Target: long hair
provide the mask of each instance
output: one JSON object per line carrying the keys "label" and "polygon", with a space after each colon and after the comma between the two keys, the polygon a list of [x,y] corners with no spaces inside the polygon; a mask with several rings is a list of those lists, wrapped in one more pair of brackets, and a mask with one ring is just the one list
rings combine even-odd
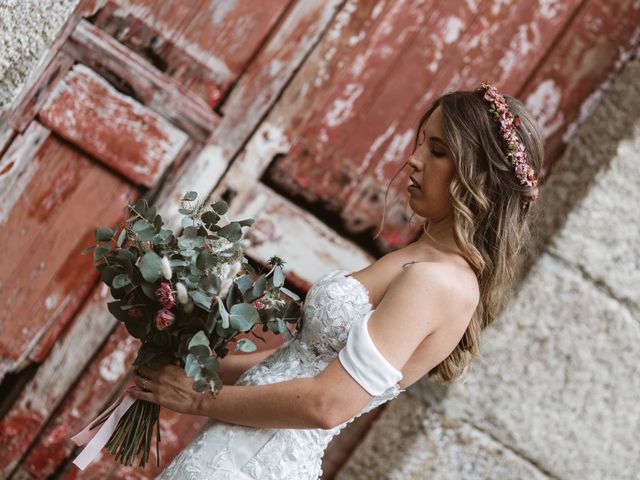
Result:
{"label": "long hair", "polygon": [[[508,160],[499,133],[499,125],[491,116],[488,102],[482,99],[482,94],[471,91],[457,91],[442,95],[431,104],[418,123],[413,148],[415,152],[423,125],[437,107],[441,107],[444,139],[449,147],[455,167],[454,175],[448,189],[452,200],[454,225],[453,230],[455,241],[477,276],[480,292],[480,301],[462,338],[449,356],[428,372],[428,377],[442,383],[452,382],[462,377],[473,358],[480,354],[480,333],[502,313],[510,298],[513,283],[521,266],[521,251],[528,243],[530,235],[530,207],[522,208],[522,199],[536,194],[536,188],[520,185],[512,165]],[[522,121],[515,131],[527,150],[529,162],[539,176],[544,154],[543,135],[533,116],[519,100],[509,95],[504,95],[511,113]]]}

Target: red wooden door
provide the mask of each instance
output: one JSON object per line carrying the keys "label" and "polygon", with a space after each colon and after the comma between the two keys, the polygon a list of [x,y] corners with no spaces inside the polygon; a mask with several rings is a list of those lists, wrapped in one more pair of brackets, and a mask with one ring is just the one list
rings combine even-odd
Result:
{"label": "red wooden door", "polygon": [[[589,112],[603,87],[638,45],[640,6],[631,0],[545,2],[450,2],[439,0],[358,1],[276,0],[257,2],[99,0],[81,1],[30,82],[0,123],[0,240],[4,248],[0,271],[2,329],[0,333],[0,373],[6,393],[0,424],[0,465],[4,474],[19,473],[33,477],[146,478],[158,471],[123,468],[104,456],[80,475],[68,462],[74,450],[68,436],[104,407],[124,382],[136,345],[105,309],[107,295],[89,258],[78,253],[93,240],[93,227],[120,223],[127,201],[143,196],[155,202],[162,216],[177,228],[177,206],[184,191],[193,190],[230,201],[230,217],[254,217],[249,254],[259,263],[279,251],[288,262],[285,268],[291,284],[303,291],[330,268],[358,269],[415,238],[419,225],[406,225],[409,212],[403,200],[407,177],[401,174],[393,184],[382,235],[375,241],[370,238],[379,226],[386,186],[408,156],[417,120],[437,94],[490,80],[503,90],[523,99],[539,118],[547,139],[546,175],[561,155],[579,120]],[[162,459],[167,462],[195,433],[203,420],[163,412]],[[325,458],[325,476],[330,477],[374,416],[375,412],[356,422],[332,444]]]}

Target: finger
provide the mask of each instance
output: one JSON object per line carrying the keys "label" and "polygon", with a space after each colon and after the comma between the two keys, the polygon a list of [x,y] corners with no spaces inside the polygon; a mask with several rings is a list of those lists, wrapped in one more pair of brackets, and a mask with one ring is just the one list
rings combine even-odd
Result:
{"label": "finger", "polygon": [[155,389],[155,384],[153,381],[142,376],[137,374],[135,374],[133,378],[135,383],[137,387],[141,388],[143,390],[150,391],[154,391]]}
{"label": "finger", "polygon": [[144,365],[142,365],[138,367],[138,371],[141,376],[154,380],[156,380],[159,374],[158,370],[156,370]]}
{"label": "finger", "polygon": [[153,392],[147,392],[142,390],[137,387],[133,387],[128,390],[129,395],[136,399],[148,401],[154,403],[159,403],[156,396]]}

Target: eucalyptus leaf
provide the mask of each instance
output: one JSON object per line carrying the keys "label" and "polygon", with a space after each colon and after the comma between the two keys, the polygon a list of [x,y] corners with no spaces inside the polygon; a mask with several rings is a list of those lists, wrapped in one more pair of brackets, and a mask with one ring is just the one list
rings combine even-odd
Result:
{"label": "eucalyptus leaf", "polygon": [[264,274],[261,274],[256,280],[253,287],[253,293],[255,298],[256,298],[263,294],[266,283],[266,278]]}
{"label": "eucalyptus leaf", "polygon": [[200,370],[200,363],[197,357],[193,353],[189,353],[186,358],[185,365],[184,369],[186,374],[191,377],[195,377]]}
{"label": "eucalyptus leaf", "polygon": [[213,254],[207,249],[203,249],[197,257],[196,264],[199,269],[205,271],[210,269],[215,266],[215,258]]}
{"label": "eucalyptus leaf", "polygon": [[107,306],[108,310],[114,317],[120,321],[125,320],[128,316],[127,312],[121,311],[121,306],[122,302],[118,300],[115,301],[109,302],[108,301]]}
{"label": "eucalyptus leaf", "polygon": [[129,334],[135,338],[143,340],[145,339],[150,330],[149,323],[144,321],[140,319],[133,319],[127,317],[123,322]]}
{"label": "eucalyptus leaf", "polygon": [[201,393],[207,391],[210,387],[209,388],[209,383],[207,380],[201,379],[202,380],[197,380],[193,385],[192,387],[196,392]]}
{"label": "eucalyptus leaf", "polygon": [[300,299],[300,297],[296,294],[290,290],[283,286],[281,288],[280,286],[280,291],[284,293],[288,296],[295,301],[301,300]]}
{"label": "eucalyptus leaf", "polygon": [[247,274],[246,274],[236,279],[236,283],[240,292],[244,295],[248,288],[252,286],[253,282],[251,276]]}
{"label": "eucalyptus leaf", "polygon": [[223,215],[227,212],[228,208],[228,204],[223,200],[222,200],[215,202],[212,206],[213,211],[219,215]]}
{"label": "eucalyptus leaf", "polygon": [[139,268],[142,275],[144,279],[150,282],[155,282],[161,277],[162,273],[162,265],[161,258],[155,252],[151,251],[146,253],[140,260]]}
{"label": "eucalyptus leaf", "polygon": [[194,345],[189,349],[190,353],[194,354],[197,357],[205,357],[211,354],[211,350],[209,346],[205,345]]}
{"label": "eucalyptus leaf", "polygon": [[148,229],[152,227],[146,219],[138,219],[140,220],[136,221],[131,228],[133,232],[139,233],[140,232]]}
{"label": "eucalyptus leaf", "polygon": [[259,319],[259,314],[254,306],[246,303],[239,303],[241,304],[236,304],[231,307],[229,319],[230,325],[234,329],[245,332],[251,329]]}
{"label": "eucalyptus leaf", "polygon": [[252,218],[246,218],[248,219],[244,219],[237,222],[240,226],[249,226],[253,225],[254,222],[255,224],[255,220]]}
{"label": "eucalyptus leaf", "polygon": [[157,235],[156,230],[152,227],[149,228],[140,232],[138,232],[138,239],[141,241],[148,241],[153,243],[156,244],[161,240]]}
{"label": "eucalyptus leaf", "polygon": [[146,297],[152,300],[157,300],[156,293],[156,289],[154,285],[150,283],[144,282],[140,283],[140,287]]}
{"label": "eucalyptus leaf", "polygon": [[110,252],[110,250],[109,249],[104,247],[98,246],[94,251],[93,260],[98,261],[105,258]]}
{"label": "eucalyptus leaf", "polygon": [[97,245],[91,245],[82,250],[81,255],[85,255],[87,253],[91,250],[97,247],[95,246]]}
{"label": "eucalyptus leaf", "polygon": [[291,333],[287,327],[284,320],[282,318],[278,318],[278,321],[279,333],[284,334],[287,339],[289,340],[293,339],[293,337]]}
{"label": "eucalyptus leaf", "polygon": [[114,235],[114,231],[106,227],[99,227],[95,229],[95,234],[97,242],[98,241],[111,241]]}
{"label": "eucalyptus leaf", "polygon": [[210,297],[200,290],[190,290],[189,295],[196,304],[204,309],[209,312],[211,308],[212,299]]}
{"label": "eucalyptus leaf", "polygon": [[215,213],[214,211],[208,210],[201,215],[201,220],[206,224],[212,225],[216,224],[219,220],[220,216]]}
{"label": "eucalyptus leaf", "polygon": [[240,338],[242,339],[239,339],[234,349],[234,352],[239,350],[243,352],[251,352],[256,351],[257,347],[250,339],[244,338]]}
{"label": "eucalyptus leaf", "polygon": [[217,234],[222,237],[226,238],[228,240],[233,243],[237,242],[242,237],[242,233],[241,226],[236,222],[231,222],[218,230]]}
{"label": "eucalyptus leaf", "polygon": [[118,248],[121,248],[126,238],[126,233],[127,233],[126,229],[123,228],[120,233],[117,240],[116,244]]}
{"label": "eucalyptus leaf", "polygon": [[196,191],[190,191],[186,192],[182,200],[185,201],[192,201],[196,200],[198,195]]}
{"label": "eucalyptus leaf", "polygon": [[282,314],[282,319],[289,323],[298,323],[300,316],[301,311],[300,307],[297,303],[293,302],[288,302]]}
{"label": "eucalyptus leaf", "polygon": [[210,345],[209,340],[206,334],[202,329],[195,334],[193,336],[190,340],[188,346],[189,350],[192,346],[199,345],[204,345],[208,346]]}
{"label": "eucalyptus leaf", "polygon": [[112,286],[115,288],[121,288],[125,286],[131,282],[128,276],[124,274],[119,274],[113,278]]}
{"label": "eucalyptus leaf", "polygon": [[219,362],[212,356],[208,356],[200,359],[201,368],[206,377],[212,377],[216,372],[219,368]]}
{"label": "eucalyptus leaf", "polygon": [[108,264],[106,267],[102,269],[101,274],[101,280],[107,285],[111,286],[113,279],[122,272],[117,268]]}

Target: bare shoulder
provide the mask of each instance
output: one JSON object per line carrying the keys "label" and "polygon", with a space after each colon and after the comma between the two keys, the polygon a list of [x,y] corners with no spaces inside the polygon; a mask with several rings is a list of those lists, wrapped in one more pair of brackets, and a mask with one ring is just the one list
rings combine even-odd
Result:
{"label": "bare shoulder", "polygon": [[404,268],[392,280],[388,289],[388,295],[403,289],[406,298],[413,298],[412,304],[418,308],[436,308],[440,313],[439,317],[448,324],[453,320],[457,323],[469,320],[479,301],[479,291],[477,279],[473,273],[462,269],[458,266],[443,262],[417,262]]}

